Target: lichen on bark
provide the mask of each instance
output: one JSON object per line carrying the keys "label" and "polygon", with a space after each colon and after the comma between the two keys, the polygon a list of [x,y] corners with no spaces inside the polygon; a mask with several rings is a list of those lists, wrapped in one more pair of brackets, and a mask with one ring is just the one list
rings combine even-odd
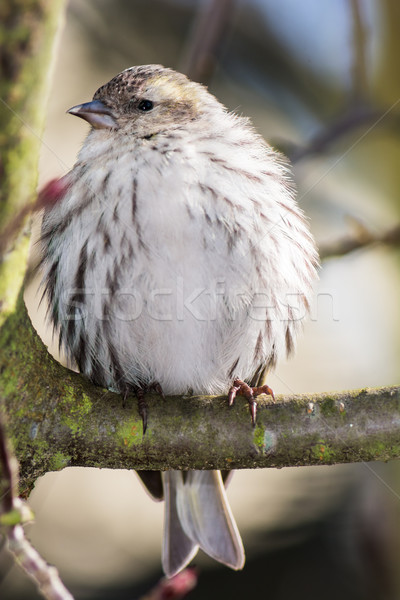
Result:
{"label": "lichen on bark", "polygon": [[44,124],[52,51],[65,0],[2,0],[0,7],[0,229],[0,325],[14,309],[24,275],[29,244],[26,228],[29,218],[29,213],[35,198],[40,141]]}
{"label": "lichen on bark", "polygon": [[233,407],[229,407],[225,396],[167,397],[164,401],[156,394],[148,395],[148,429],[144,438],[136,400],[133,396],[124,406],[121,396],[93,385],[78,374],[63,367],[51,357],[32,327],[20,296],[17,310],[10,317],[0,333],[0,346],[9,348],[2,358],[2,374],[0,391],[8,417],[8,430],[21,466],[22,492],[28,493],[37,477],[51,470],[58,470],[66,466],[89,466],[103,468],[160,469],[211,469],[254,468],[328,464],[399,458],[400,391],[399,387],[357,390],[327,394],[278,397],[276,404],[260,396],[256,427],[252,428],[247,402],[239,397]]}
{"label": "lichen on bark", "polygon": [[61,366],[51,357],[30,323],[23,301],[21,289],[29,246],[25,226],[34,196],[40,134],[44,120],[45,92],[56,25],[62,10],[63,0],[4,0],[0,7],[0,66],[3,70],[0,86],[0,127],[2,131],[0,159],[0,247],[2,258],[0,269],[0,409],[6,417],[6,427],[20,462],[22,492],[28,493],[37,477],[50,470],[58,470],[68,465],[144,469],[177,469],[246,468],[325,464],[366,460],[387,460],[400,457],[400,389],[396,387],[307,396],[278,397],[276,405],[260,398],[256,427],[252,427],[246,401],[239,397],[230,409],[226,397],[169,397],[164,401],[154,394],[147,397],[149,420],[147,434],[142,437],[142,423],[133,397],[124,407],[121,396],[92,385],[81,376]]}

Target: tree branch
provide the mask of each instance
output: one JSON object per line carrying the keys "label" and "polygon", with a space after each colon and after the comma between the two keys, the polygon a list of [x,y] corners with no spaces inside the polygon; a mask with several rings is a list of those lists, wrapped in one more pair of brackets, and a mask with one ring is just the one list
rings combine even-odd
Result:
{"label": "tree branch", "polygon": [[358,228],[354,235],[341,238],[331,243],[323,244],[319,244],[319,253],[321,260],[345,255],[355,250],[376,244],[384,244],[388,246],[400,246],[400,224],[397,224],[396,226],[380,234],[376,235],[373,234],[364,227]]}
{"label": "tree branch", "polygon": [[[288,156],[292,164],[296,164],[307,158],[329,152],[336,142],[340,141],[347,136],[352,134],[356,130],[366,126],[370,127],[380,124],[387,115],[390,109],[383,109],[367,106],[369,105],[352,105],[342,114],[333,119],[332,122],[325,126],[312,137],[308,141],[306,145],[302,145],[292,144],[283,149],[285,154]],[[385,124],[393,124],[395,118],[391,115],[385,120]]]}
{"label": "tree branch", "polygon": [[207,83],[215,69],[217,56],[231,24],[232,17],[235,7],[235,0],[210,0],[207,4],[201,5],[198,10],[193,29],[188,39],[187,48],[183,53],[184,59],[181,65],[181,69],[189,78],[200,82]]}
{"label": "tree branch", "polygon": [[[387,388],[308,396],[278,397],[276,406],[260,399],[256,428],[252,428],[246,402],[239,398],[233,408],[228,408],[226,397],[170,397],[164,402],[157,396],[148,396],[149,425],[147,435],[142,439],[142,426],[135,400],[125,409],[120,396],[91,385],[82,377],[64,368],[52,359],[30,323],[22,298],[17,292],[25,259],[18,249],[18,241],[9,250],[3,265],[15,281],[10,296],[1,297],[4,323],[0,331],[0,385],[1,405],[8,417],[6,427],[21,465],[21,488],[27,495],[38,477],[48,471],[60,469],[68,465],[142,469],[195,468],[238,468],[275,467],[370,460],[384,460],[400,457],[399,431],[400,415],[400,388]],[[25,187],[27,205],[33,185],[34,178]],[[12,253],[18,265],[17,277],[9,258]],[[17,162],[13,178],[18,181],[21,163]],[[31,140],[30,150],[35,156],[37,144]],[[15,141],[16,147],[22,143],[18,135]],[[32,169],[30,161],[24,168]],[[14,195],[10,192],[10,207]],[[4,214],[12,215],[7,207]],[[24,254],[27,243],[22,243]]]}
{"label": "tree branch", "polygon": [[252,428],[246,400],[238,398],[232,408],[228,407],[226,397],[169,397],[164,401],[157,395],[147,395],[149,421],[147,434],[142,438],[142,425],[135,398],[124,408],[121,396],[92,385],[81,376],[61,366],[49,355],[32,327],[22,304],[2,329],[2,336],[9,335],[9,353],[1,358],[4,404],[8,417],[8,430],[21,466],[21,492],[26,495],[39,475],[71,465],[106,468],[153,469],[228,469],[340,463],[400,458],[400,388],[396,387],[326,394],[278,397],[275,405],[260,397],[256,428]]}
{"label": "tree branch", "polygon": [[18,464],[14,456],[4,430],[1,411],[0,413],[0,500],[3,506],[0,512],[0,534],[4,533],[7,539],[9,549],[20,566],[25,572],[36,584],[43,597],[49,600],[74,600],[63,584],[55,567],[48,565],[26,538],[22,524],[32,520],[33,516],[29,508],[18,496]]}
{"label": "tree branch", "polygon": [[365,103],[369,91],[367,71],[367,64],[366,49],[368,37],[368,33],[364,21],[363,11],[361,6],[359,0],[350,0],[353,29],[353,53],[352,76],[352,100],[353,104],[361,103]]}
{"label": "tree branch", "polygon": [[0,12],[0,209],[0,324],[14,309],[23,280],[29,247],[29,236],[25,230],[30,210],[34,202],[41,133],[43,129],[49,80],[49,68],[53,54],[55,36],[64,6],[64,0],[38,0],[34,2],[10,0],[2,0]]}

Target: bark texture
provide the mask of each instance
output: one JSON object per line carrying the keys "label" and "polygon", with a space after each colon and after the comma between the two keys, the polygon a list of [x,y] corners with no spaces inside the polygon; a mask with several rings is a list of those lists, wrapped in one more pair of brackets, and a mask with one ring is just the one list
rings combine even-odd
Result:
{"label": "bark texture", "polygon": [[56,34],[63,10],[64,0],[3,0],[0,4],[0,256],[0,326],[14,309],[24,276],[29,245],[29,238],[26,228],[35,196],[40,140],[44,125],[50,68]]}
{"label": "bark texture", "polygon": [[275,405],[266,397],[260,397],[256,428],[252,427],[247,402],[240,397],[230,409],[225,396],[167,397],[164,402],[158,395],[148,395],[148,429],[144,438],[136,398],[129,399],[125,407],[121,396],[92,385],[81,376],[63,367],[52,358],[33,329],[20,297],[18,309],[9,319],[1,333],[0,345],[9,349],[2,357],[2,394],[8,419],[8,431],[20,463],[21,491],[27,495],[38,477],[51,470],[58,470],[66,466],[87,466],[104,468],[157,469],[228,469],[327,464],[400,458],[400,387],[367,389],[316,395],[278,396]]}
{"label": "bark texture", "polygon": [[27,315],[21,292],[29,241],[25,229],[30,209],[34,200],[40,136],[43,127],[48,74],[55,34],[62,12],[63,0],[3,0],[0,9],[0,131],[0,256],[0,411],[21,466],[21,491],[27,495],[38,477],[48,471],[61,469],[67,465],[142,469],[195,468],[199,469],[277,467],[400,458],[400,389],[396,387],[308,396],[278,397],[275,405],[260,399],[256,428],[252,427],[246,401],[239,398],[230,409],[226,397],[170,397],[163,401],[157,396],[148,396],[149,428],[144,438],[135,398],[124,408],[120,396],[93,386],[78,375],[64,368],[53,360],[34,330]]}

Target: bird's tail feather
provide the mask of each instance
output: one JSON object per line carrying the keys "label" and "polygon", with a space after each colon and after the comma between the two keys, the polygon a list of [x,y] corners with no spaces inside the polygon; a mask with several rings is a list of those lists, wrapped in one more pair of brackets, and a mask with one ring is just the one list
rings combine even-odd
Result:
{"label": "bird's tail feather", "polygon": [[189,471],[185,475],[180,471],[168,471],[163,473],[163,479],[165,502],[165,523],[163,553],[163,567],[167,576],[171,576],[183,569],[194,557],[199,547],[208,555],[234,569],[242,569],[245,559],[242,541],[228,503],[220,471]]}

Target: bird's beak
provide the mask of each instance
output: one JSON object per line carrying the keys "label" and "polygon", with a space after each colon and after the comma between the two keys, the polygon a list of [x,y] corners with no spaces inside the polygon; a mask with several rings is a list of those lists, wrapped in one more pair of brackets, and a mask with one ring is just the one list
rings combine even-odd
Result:
{"label": "bird's beak", "polygon": [[114,115],[110,108],[109,108],[99,100],[93,100],[93,101],[74,106],[66,112],[84,119],[95,128],[100,129],[117,129],[118,125]]}

